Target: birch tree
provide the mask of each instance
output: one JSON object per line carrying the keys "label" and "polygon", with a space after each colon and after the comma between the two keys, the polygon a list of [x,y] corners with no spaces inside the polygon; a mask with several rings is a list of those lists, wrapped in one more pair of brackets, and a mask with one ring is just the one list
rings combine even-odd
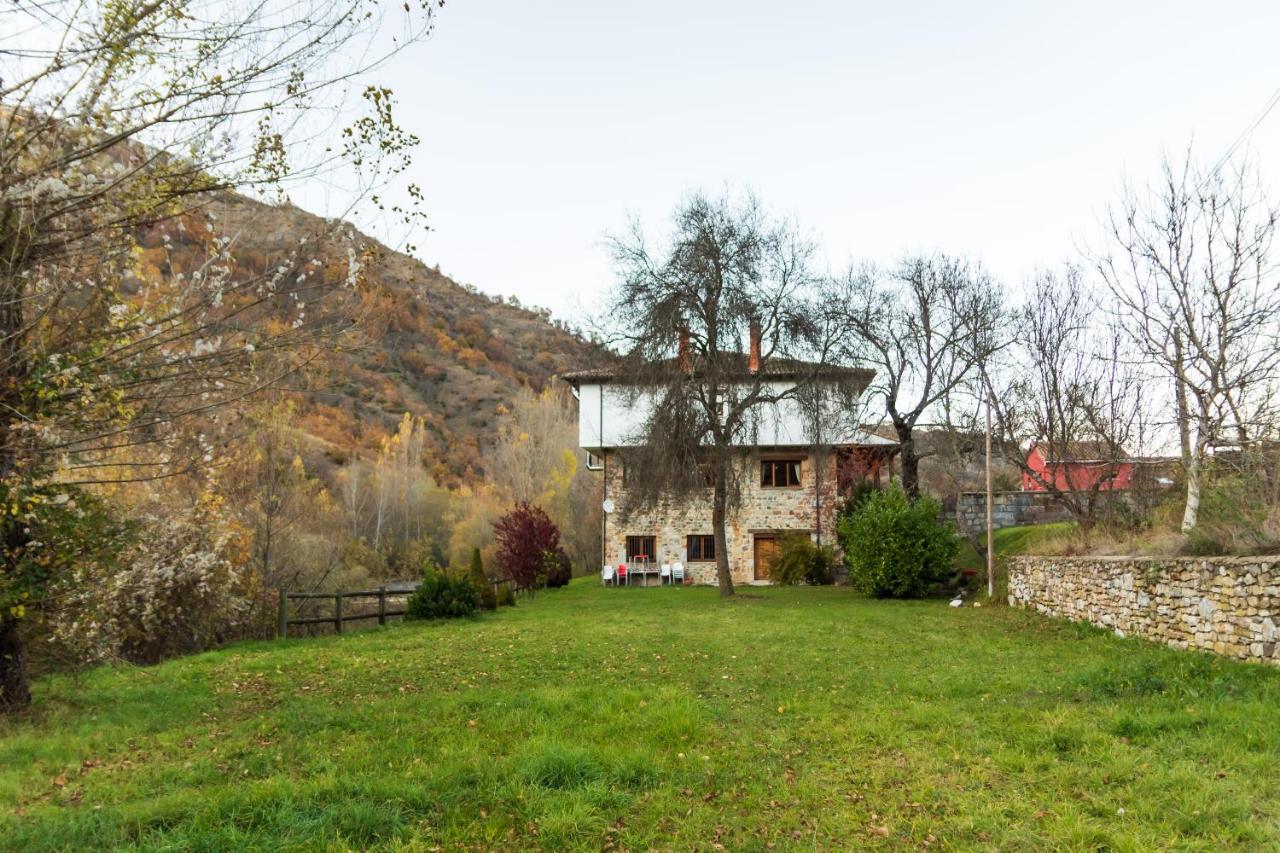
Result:
{"label": "birch tree", "polygon": [[1143,357],[1159,368],[1170,390],[1186,482],[1186,501],[1180,529],[1187,534],[1196,528],[1207,459],[1216,444],[1248,445],[1274,421],[1276,389],[1280,379],[1280,277],[1273,252],[1278,209],[1267,199],[1255,168],[1249,163],[1230,163],[1206,172],[1188,154],[1180,164],[1165,160],[1160,181],[1141,192],[1128,188],[1107,219],[1109,250],[1097,261],[1124,329]]}
{"label": "birch tree", "polygon": [[[1097,522],[1103,506],[1103,494],[1109,491],[1145,438],[1143,376],[1135,367],[1136,356],[1124,346],[1123,332],[1104,322],[1106,315],[1077,267],[1067,266],[1062,272],[1042,271],[1033,278],[1025,303],[1013,316],[1016,331],[1003,372],[982,364],[983,384],[992,389],[990,396],[996,447],[1008,461],[1071,515],[1086,537]],[[1027,453],[1032,444],[1038,446],[1050,469],[1043,471],[1029,464]],[[1082,465],[1089,474],[1077,475]]]}

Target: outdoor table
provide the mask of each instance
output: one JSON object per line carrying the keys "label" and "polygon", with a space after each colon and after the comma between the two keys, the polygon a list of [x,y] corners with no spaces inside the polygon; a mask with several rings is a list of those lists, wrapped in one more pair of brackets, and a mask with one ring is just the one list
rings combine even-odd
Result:
{"label": "outdoor table", "polygon": [[642,585],[648,585],[647,578],[650,575],[656,575],[660,574],[660,568],[657,564],[653,563],[648,555],[637,555],[633,558],[633,562],[628,566],[628,583],[630,583],[630,579],[633,574],[639,576]]}

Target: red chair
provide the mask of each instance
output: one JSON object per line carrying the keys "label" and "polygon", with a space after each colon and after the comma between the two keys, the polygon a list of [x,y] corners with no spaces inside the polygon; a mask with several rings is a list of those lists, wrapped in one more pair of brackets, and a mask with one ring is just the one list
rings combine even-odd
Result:
{"label": "red chair", "polygon": [[623,584],[629,584],[627,568],[626,564],[619,564],[618,566],[617,575],[619,582]]}

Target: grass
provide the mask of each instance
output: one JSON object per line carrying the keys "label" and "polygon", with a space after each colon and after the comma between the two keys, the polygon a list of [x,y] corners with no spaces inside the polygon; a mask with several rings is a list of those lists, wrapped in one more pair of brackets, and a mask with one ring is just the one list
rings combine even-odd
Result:
{"label": "grass", "polygon": [[[1035,553],[1042,545],[1058,546],[1063,539],[1072,535],[1075,525],[1071,522],[1056,522],[1046,524],[1009,527],[995,530],[993,536],[997,560],[1004,557]],[[968,538],[962,538],[960,551],[956,561],[958,568],[974,570],[984,574],[986,569],[985,559]]]}
{"label": "grass", "polygon": [[1273,849],[1280,844],[1280,670],[1164,648],[1008,608],[948,608],[945,602],[873,602],[842,588],[757,589],[724,603],[709,589],[602,589],[587,580],[477,621],[403,625],[328,638],[242,645],[149,668],[109,668],[41,680],[30,718],[0,723],[0,847],[25,850],[124,847],[151,849],[477,848],[676,849],[858,848]]}

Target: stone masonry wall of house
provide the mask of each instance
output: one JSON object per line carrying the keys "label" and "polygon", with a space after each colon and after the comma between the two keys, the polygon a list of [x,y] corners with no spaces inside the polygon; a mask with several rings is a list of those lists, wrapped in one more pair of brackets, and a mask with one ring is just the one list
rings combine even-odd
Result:
{"label": "stone masonry wall of house", "polygon": [[1122,633],[1143,636],[1182,649],[1201,649],[1236,658],[1262,661],[1280,665],[1277,643],[1280,620],[1280,556],[1221,558],[1029,557],[1012,558],[1009,570],[1009,603],[1034,609],[1042,613],[1090,623]]}
{"label": "stone masonry wall of house", "polygon": [[[686,550],[687,535],[712,535],[711,489],[697,497],[642,511],[626,512],[627,495],[616,453],[607,458],[608,494],[619,509],[607,517],[606,558],[611,566],[626,562],[626,536],[655,535],[655,562],[682,562],[686,568],[686,579],[697,584],[716,584],[716,562],[689,562]],[[805,532],[817,539],[814,462],[812,454],[796,453],[791,458],[802,457],[800,487],[768,488],[760,486],[759,456],[751,455],[744,458],[743,492],[739,506],[731,510],[726,528],[730,570],[735,583],[748,583],[754,580],[754,540],[757,533]],[[821,539],[824,544],[835,544],[836,495],[834,459],[828,456],[821,481]],[[771,459],[789,454],[769,454]]]}

